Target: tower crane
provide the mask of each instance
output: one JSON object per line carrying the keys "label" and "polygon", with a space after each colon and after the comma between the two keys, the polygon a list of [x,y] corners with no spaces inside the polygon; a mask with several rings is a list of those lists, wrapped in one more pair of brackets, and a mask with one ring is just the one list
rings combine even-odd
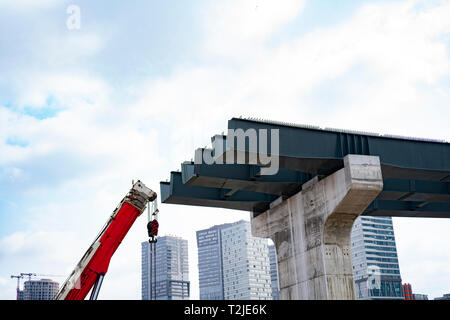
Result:
{"label": "tower crane", "polygon": [[36,275],[35,273],[22,273],[19,275],[23,276],[21,277],[28,276],[28,280],[31,281],[31,277],[33,276],[37,276]]}
{"label": "tower crane", "polygon": [[11,275],[11,278],[17,278],[17,286],[16,290],[17,292],[16,297],[17,301],[19,299],[20,287],[20,279],[24,278],[26,276],[28,277],[28,281],[31,281],[31,278],[34,277],[40,277],[44,276],[49,277],[64,277],[61,275],[53,275],[45,274],[27,273],[21,273],[18,275]]}
{"label": "tower crane", "polygon": [[21,275],[11,275],[11,278],[17,278],[17,287],[16,292],[17,292],[16,296],[16,300],[20,299],[19,298],[20,286],[20,279],[24,277],[23,274],[19,274]]}
{"label": "tower crane", "polygon": [[36,274],[33,276],[40,277],[65,277],[62,275],[46,274]]}

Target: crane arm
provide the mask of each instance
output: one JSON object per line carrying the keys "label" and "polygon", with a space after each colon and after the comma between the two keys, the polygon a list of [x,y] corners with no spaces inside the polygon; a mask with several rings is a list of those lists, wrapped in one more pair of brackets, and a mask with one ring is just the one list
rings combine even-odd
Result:
{"label": "crane arm", "polygon": [[99,287],[103,278],[107,271],[111,259],[114,253],[139,215],[144,211],[148,202],[155,200],[157,196],[155,192],[145,186],[142,182],[138,181],[133,186],[129,192],[118,205],[97,237],[83,256],[56,296],[56,300],[83,300],[94,285],[95,297],[98,293]]}

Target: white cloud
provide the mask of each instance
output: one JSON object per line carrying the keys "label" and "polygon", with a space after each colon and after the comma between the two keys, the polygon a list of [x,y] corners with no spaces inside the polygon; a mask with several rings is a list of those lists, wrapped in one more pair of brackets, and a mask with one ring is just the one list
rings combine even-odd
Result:
{"label": "white cloud", "polygon": [[18,106],[37,107],[46,107],[48,98],[56,98],[58,103],[63,106],[67,105],[72,106],[77,102],[77,107],[83,101],[91,104],[98,101],[102,102],[108,94],[108,87],[103,81],[91,76],[82,74],[78,74],[74,72],[62,72],[50,74],[32,74],[27,83],[22,83],[21,86],[26,89],[22,94],[18,102]]}
{"label": "white cloud", "polygon": [[48,34],[42,29],[40,36],[39,46],[45,48],[44,50],[33,53],[35,56],[33,62],[39,61],[38,69],[43,65],[51,66],[51,68],[57,67],[61,67],[66,70],[66,66],[76,65],[76,62],[81,63],[101,52],[108,45],[108,37],[105,32],[101,34],[93,32],[90,29],[86,30],[83,29],[79,32],[71,32],[63,28],[56,30],[59,32],[55,37],[54,33]]}
{"label": "white cloud", "polygon": [[[441,117],[433,117],[433,112],[427,112],[429,120],[440,124],[435,126],[427,125],[423,127],[409,126],[425,106],[436,111],[445,105],[445,91],[438,80],[450,74],[450,63],[447,53],[447,43],[440,38],[450,32],[450,26],[446,17],[450,9],[449,3],[417,12],[409,2],[363,7],[351,20],[334,27],[313,31],[273,49],[261,48],[255,56],[244,55],[243,62],[233,65],[221,65],[207,68],[201,67],[182,67],[171,77],[152,82],[142,90],[143,94],[138,110],[142,113],[147,106],[155,106],[149,112],[168,123],[177,118],[175,129],[181,132],[191,131],[189,136],[201,134],[190,130],[200,130],[193,123],[201,123],[201,129],[212,128],[205,140],[217,130],[223,130],[223,120],[232,116],[247,115],[292,121],[294,115],[299,121],[336,127],[344,127],[372,131],[391,132],[448,138],[449,134],[442,130]],[[314,92],[324,83],[344,78],[355,68],[360,68],[360,73],[339,88],[339,98],[346,98],[345,102],[331,101],[329,106],[320,105],[328,92]],[[334,113],[317,112],[318,107],[334,107]],[[221,39],[222,47],[231,47],[233,40]],[[367,115],[354,122],[355,114]],[[188,137],[179,142],[186,145]],[[388,109],[391,116],[385,117]],[[433,127],[441,130],[432,132]],[[224,15],[228,17],[226,9]]]}
{"label": "white cloud", "polygon": [[16,293],[17,279],[13,278],[12,280],[8,275],[8,278],[6,278],[0,277],[0,292],[5,294],[2,294],[4,295],[0,297],[2,300],[12,300],[16,298]]}
{"label": "white cloud", "polygon": [[224,33],[235,39],[246,41],[259,41],[266,38],[288,22],[295,18],[304,7],[304,1],[288,0],[281,3],[277,1],[265,0],[255,0],[239,1],[238,0],[220,4],[214,7],[214,13],[212,14],[213,24],[217,23],[220,34]]}
{"label": "white cloud", "polygon": [[450,279],[450,253],[446,245],[450,240],[448,233],[450,226],[448,219],[432,219],[394,218],[394,225],[400,266],[400,270],[403,282],[411,283],[413,292],[418,293],[428,294],[430,298],[440,297],[449,291]]}
{"label": "white cloud", "polygon": [[275,33],[286,24],[298,16],[305,4],[305,0],[288,0],[284,1],[262,0],[248,0],[244,1],[236,0],[211,4],[211,6],[204,10],[206,37],[208,38],[206,49],[211,50],[213,53],[228,56],[238,57],[244,54],[256,55],[255,50],[261,49],[261,46],[266,39]]}
{"label": "white cloud", "polygon": [[10,8],[15,8],[23,10],[29,9],[33,9],[39,7],[48,7],[62,2],[59,0],[37,0],[39,1],[33,0],[16,0],[12,1],[8,0],[0,0],[0,7],[3,6]]}
{"label": "white cloud", "polygon": [[[80,235],[73,232],[48,231],[38,231],[36,232],[17,232],[0,239],[0,260],[3,266],[2,270],[4,278],[0,278],[0,299],[14,299],[16,290],[16,279],[5,279],[12,275],[17,275],[21,273],[35,273],[39,276],[49,274],[54,275],[53,279],[61,284],[69,274],[71,270],[66,268],[69,263],[75,266],[83,251],[80,251],[79,245],[80,241],[79,239]],[[21,290],[23,287],[23,282],[21,282]]]}

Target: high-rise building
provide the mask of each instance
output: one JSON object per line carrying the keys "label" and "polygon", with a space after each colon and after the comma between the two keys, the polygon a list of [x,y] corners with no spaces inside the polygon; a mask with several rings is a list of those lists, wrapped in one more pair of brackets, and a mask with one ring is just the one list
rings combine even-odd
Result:
{"label": "high-rise building", "polygon": [[414,293],[413,292],[411,284],[407,283],[403,283],[405,284],[402,284],[402,290],[404,298],[404,300],[428,300],[428,295],[424,294],[420,294]]}
{"label": "high-rise building", "polygon": [[402,285],[402,290],[403,296],[405,300],[414,300],[414,294],[412,292],[412,288],[411,284],[407,283],[403,284]]}
{"label": "high-rise building", "polygon": [[280,300],[280,290],[279,286],[278,269],[276,250],[275,246],[273,245],[269,245],[269,250],[270,270],[271,278],[272,296],[272,300]]}
{"label": "high-rise building", "polygon": [[391,217],[383,217],[361,216],[355,222],[352,229],[351,242],[352,258],[355,293],[356,299],[403,299],[402,286],[394,232],[393,225]]}
{"label": "high-rise building", "polygon": [[[251,236],[251,227],[248,221],[241,220],[235,223],[213,227],[209,229],[198,231],[197,236],[197,241],[199,245],[199,272],[200,294],[201,299],[217,299],[221,298],[225,300],[263,300],[272,298],[269,253],[267,239],[258,238]],[[219,277],[218,281],[212,281],[214,276]],[[212,272],[207,266],[213,266]]]}
{"label": "high-rise building", "polygon": [[152,287],[153,278],[150,272],[154,270],[150,263],[150,243],[147,241],[141,243],[141,296],[142,300],[151,300],[151,294],[150,290]]}
{"label": "high-rise building", "polygon": [[225,224],[221,225],[217,225],[205,230],[196,231],[198,254],[199,282],[200,300],[224,300],[223,272],[222,261],[222,249],[221,230],[226,227],[231,226],[231,224]]}
{"label": "high-rise building", "polygon": [[159,238],[156,244],[156,253],[154,256],[148,241],[141,243],[142,253],[142,300],[185,300],[189,299],[190,293],[190,286],[188,266],[188,241],[179,237],[169,236],[165,236]]}
{"label": "high-rise building", "polygon": [[58,292],[59,288],[59,283],[48,279],[42,279],[40,280],[29,280],[24,282],[24,289],[19,292],[18,300],[53,300]]}

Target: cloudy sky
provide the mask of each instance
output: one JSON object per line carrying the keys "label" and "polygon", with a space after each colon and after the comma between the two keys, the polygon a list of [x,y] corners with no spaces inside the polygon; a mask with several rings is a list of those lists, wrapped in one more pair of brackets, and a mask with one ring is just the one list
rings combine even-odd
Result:
{"label": "cloudy sky", "polygon": [[[109,215],[131,186],[131,179],[139,179],[159,192],[159,182],[169,178],[169,172],[180,168],[180,162],[194,158],[194,149],[209,144],[211,136],[226,130],[228,119],[235,116],[253,117],[348,129],[450,140],[450,1],[306,0],[236,0],[220,1],[198,0],[134,1],[42,0],[0,0],[0,299],[14,299],[16,281],[9,276],[23,272],[64,275],[53,279],[63,282],[97,234]],[[394,222],[402,279],[412,284],[413,292],[429,294],[431,298],[450,292],[450,220],[394,218]],[[192,298],[199,298],[195,231],[217,224],[250,218],[248,213],[217,209],[166,205],[160,205],[160,234],[178,235],[189,240],[190,279],[192,283]],[[99,298],[106,299],[140,299],[140,242],[146,241],[146,217],[141,217],[132,228],[113,258]],[[73,24],[71,5],[79,7],[80,25]]]}

